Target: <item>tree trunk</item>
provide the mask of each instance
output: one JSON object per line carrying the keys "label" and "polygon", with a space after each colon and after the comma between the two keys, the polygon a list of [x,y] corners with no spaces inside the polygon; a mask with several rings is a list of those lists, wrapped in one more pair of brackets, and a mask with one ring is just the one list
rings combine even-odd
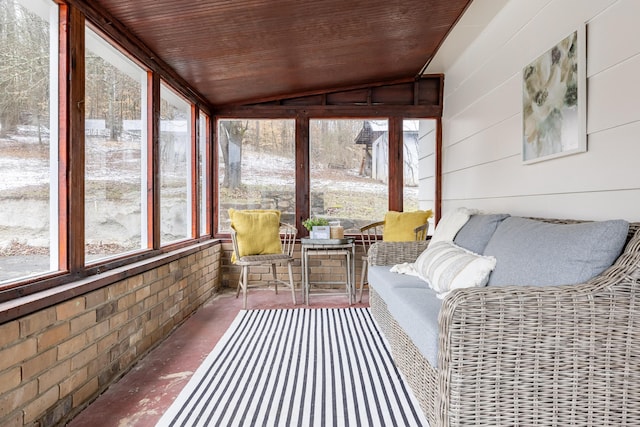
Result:
{"label": "tree trunk", "polygon": [[234,189],[241,187],[242,170],[241,166],[242,154],[242,145],[243,137],[247,127],[243,125],[241,121],[222,121],[220,128],[220,134],[219,138],[224,160],[225,168],[225,173],[222,187]]}

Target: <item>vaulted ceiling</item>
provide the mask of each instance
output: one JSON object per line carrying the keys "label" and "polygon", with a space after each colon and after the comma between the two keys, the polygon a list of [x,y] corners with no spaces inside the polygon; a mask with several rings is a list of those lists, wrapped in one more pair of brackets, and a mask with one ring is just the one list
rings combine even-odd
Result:
{"label": "vaulted ceiling", "polygon": [[130,32],[204,97],[212,106],[235,105],[268,101],[345,88],[410,78],[418,76],[472,0],[134,0],[96,0],[91,3],[127,27]]}

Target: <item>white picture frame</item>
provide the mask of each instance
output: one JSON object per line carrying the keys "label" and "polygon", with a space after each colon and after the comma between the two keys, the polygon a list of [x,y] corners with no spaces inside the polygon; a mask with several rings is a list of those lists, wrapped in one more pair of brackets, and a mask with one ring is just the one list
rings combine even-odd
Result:
{"label": "white picture frame", "polygon": [[586,86],[586,25],[582,25],[547,51],[523,68],[522,75],[522,159],[524,164],[530,164],[587,151],[586,118],[587,95]]}

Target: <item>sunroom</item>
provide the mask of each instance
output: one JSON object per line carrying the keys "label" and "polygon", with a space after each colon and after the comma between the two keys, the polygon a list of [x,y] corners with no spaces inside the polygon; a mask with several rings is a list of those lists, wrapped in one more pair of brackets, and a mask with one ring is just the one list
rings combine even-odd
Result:
{"label": "sunroom", "polygon": [[[210,352],[218,338],[204,344],[184,338],[202,323],[224,322],[243,309],[235,293],[242,269],[232,261],[231,210],[279,210],[279,219],[297,230],[292,262],[295,304],[287,291],[275,295],[272,288],[248,291],[248,312],[272,308],[303,309],[336,307],[369,311],[370,299],[385,296],[366,287],[363,302],[330,295],[303,300],[305,220],[315,216],[340,224],[353,250],[352,289],[367,273],[360,228],[393,212],[430,211],[428,235],[432,237],[441,219],[465,209],[475,214],[598,222],[621,220],[631,224],[625,248],[633,244],[640,217],[639,131],[640,87],[634,80],[640,69],[639,4],[631,0],[460,0],[337,2],[202,2],[155,0],[0,0],[0,409],[0,425],[155,425],[171,402],[166,398],[144,417],[141,405],[132,419],[101,401],[129,378],[169,376],[148,390],[174,382],[171,394],[185,387],[195,366],[167,372],[139,371],[158,349],[168,359],[177,346],[193,346],[197,360]],[[638,311],[632,295],[627,303],[610,304],[611,313],[624,313],[627,328],[601,329],[590,350],[611,359],[616,338],[628,343],[618,370],[607,372],[609,388],[598,389],[614,410],[588,412],[592,424],[633,425],[640,419],[640,391],[628,384],[640,382],[640,346],[633,315]],[[582,422],[580,402],[551,416],[529,419],[528,403],[505,411],[499,404],[458,410],[456,402],[465,402],[447,382],[450,371],[439,373],[439,409],[430,414],[406,372],[402,373],[419,402],[414,405],[432,425],[495,425]],[[312,278],[342,280],[344,262],[329,254],[311,264]],[[575,74],[560,98],[572,108],[561,122],[544,111],[545,102],[558,96],[556,81]],[[561,401],[517,385],[503,389],[522,399]],[[625,295],[639,287],[640,268],[625,270]],[[563,53],[576,59],[562,74],[552,74]],[[577,388],[591,368],[572,370]],[[142,402],[154,396],[132,392],[130,401]],[[257,270],[250,280],[264,279],[270,271]],[[572,311],[559,303],[547,313]],[[566,144],[548,147],[555,134]],[[590,396],[586,407],[599,407]]]}

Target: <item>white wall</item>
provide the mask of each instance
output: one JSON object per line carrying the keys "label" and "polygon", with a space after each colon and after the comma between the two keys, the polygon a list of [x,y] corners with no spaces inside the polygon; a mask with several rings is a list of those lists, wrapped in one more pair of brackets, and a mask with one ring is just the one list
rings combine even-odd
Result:
{"label": "white wall", "polygon": [[[476,32],[462,51],[453,43],[445,42],[426,73],[445,73],[445,87],[443,125],[443,212],[459,206],[473,207],[490,212],[507,212],[517,215],[594,219],[622,218],[640,222],[640,0],[508,0],[502,8],[495,8],[484,29]],[[522,68],[586,22],[587,28],[587,152],[528,165],[522,164],[521,129],[521,74]],[[467,13],[478,13],[495,0],[475,0]],[[450,39],[464,39],[467,26],[462,25],[451,33]],[[431,179],[431,167],[425,159],[422,182]],[[464,16],[460,23],[474,19]],[[425,152],[432,150],[425,145]]]}

